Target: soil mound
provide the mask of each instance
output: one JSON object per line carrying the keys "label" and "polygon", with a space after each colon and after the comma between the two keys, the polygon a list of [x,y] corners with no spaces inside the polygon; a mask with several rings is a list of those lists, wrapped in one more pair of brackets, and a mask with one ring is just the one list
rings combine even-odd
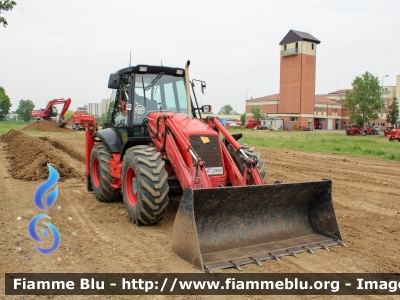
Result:
{"label": "soil mound", "polygon": [[57,122],[44,120],[44,121],[39,122],[35,122],[28,125],[21,129],[23,131],[34,130],[44,132],[60,132],[64,133],[69,132],[67,133],[73,132],[70,125],[69,127],[68,124],[64,127],[59,127]]}
{"label": "soil mound", "polygon": [[61,149],[72,157],[84,163],[85,161],[85,154],[82,153],[72,148],[70,147],[72,146],[67,145],[66,142],[62,142],[54,138],[46,137],[39,137],[40,139],[48,142],[56,148]]}
{"label": "soil mound", "polygon": [[78,175],[76,171],[54,152],[54,147],[48,143],[38,138],[28,136],[19,131],[11,130],[9,132],[1,136],[1,141],[8,143],[4,148],[8,153],[7,158],[10,162],[9,172],[11,176],[17,179],[29,181],[34,181],[48,178],[48,171],[47,164],[51,165],[56,169],[60,176],[60,181],[63,181],[68,178],[77,177]]}

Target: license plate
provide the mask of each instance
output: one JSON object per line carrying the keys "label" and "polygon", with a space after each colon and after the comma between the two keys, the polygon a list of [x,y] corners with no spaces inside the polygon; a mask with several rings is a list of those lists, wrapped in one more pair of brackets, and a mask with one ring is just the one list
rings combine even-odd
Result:
{"label": "license plate", "polygon": [[213,167],[209,168],[206,168],[206,171],[208,175],[218,175],[223,174],[223,168],[221,167]]}

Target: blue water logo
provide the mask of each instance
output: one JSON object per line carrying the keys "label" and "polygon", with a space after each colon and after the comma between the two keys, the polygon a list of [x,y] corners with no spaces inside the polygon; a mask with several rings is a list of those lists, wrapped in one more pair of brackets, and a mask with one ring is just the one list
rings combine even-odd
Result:
{"label": "blue water logo", "polygon": [[[49,171],[49,175],[48,179],[37,188],[35,192],[33,201],[36,207],[44,211],[48,210],[55,202],[58,196],[58,185],[51,191],[50,190],[57,182],[59,178],[59,174],[51,165],[47,164]],[[46,222],[41,223],[46,226],[50,231],[52,235],[53,239],[53,245],[49,248],[42,248],[35,245],[35,247],[39,252],[43,254],[47,254],[51,253],[57,249],[60,243],[60,236],[58,231],[56,227],[50,223]],[[41,214],[32,218],[28,225],[28,231],[31,237],[36,241],[41,243],[44,242],[39,236],[36,230],[36,228],[40,219],[52,219],[46,214]],[[49,238],[49,233],[45,229],[41,229],[40,233],[41,232],[45,238]],[[47,192],[45,199],[43,199]]]}

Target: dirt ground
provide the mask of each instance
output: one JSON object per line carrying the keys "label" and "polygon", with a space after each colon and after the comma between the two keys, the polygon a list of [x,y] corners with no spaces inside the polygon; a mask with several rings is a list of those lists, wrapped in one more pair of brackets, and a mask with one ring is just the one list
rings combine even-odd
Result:
{"label": "dirt ground", "polygon": [[[22,132],[11,131],[0,138],[0,163],[3,167],[0,176],[0,220],[1,224],[0,239],[0,294],[4,295],[4,273],[15,272],[103,272],[107,273],[154,272],[201,272],[172,252],[172,227],[178,203],[172,196],[166,216],[158,225],[150,227],[139,227],[129,222],[122,200],[114,203],[99,203],[94,195],[86,193],[84,157],[84,134],[77,134],[67,139],[47,135],[46,130],[34,129],[44,132],[41,137],[28,136]],[[331,251],[316,250],[314,255],[303,253],[298,255],[299,259],[287,256],[282,258],[280,262],[270,260],[263,262],[261,268],[254,264],[242,266],[243,273],[303,272],[328,273],[400,272],[400,162],[362,157],[356,157],[333,154],[310,153],[290,150],[259,148],[268,174],[268,184],[280,179],[285,182],[308,181],[328,178],[333,181],[333,200],[337,218],[344,241],[348,247],[337,246],[331,247]],[[61,237],[60,248],[48,255],[43,255],[34,249],[34,242],[26,231],[29,221],[41,212],[32,202],[34,191],[47,177],[47,163],[52,164],[62,176],[58,183],[59,195],[55,203],[46,213],[52,218],[52,222],[59,230]],[[236,269],[225,269],[217,272],[237,273]],[[73,132],[65,127],[64,131]]]}

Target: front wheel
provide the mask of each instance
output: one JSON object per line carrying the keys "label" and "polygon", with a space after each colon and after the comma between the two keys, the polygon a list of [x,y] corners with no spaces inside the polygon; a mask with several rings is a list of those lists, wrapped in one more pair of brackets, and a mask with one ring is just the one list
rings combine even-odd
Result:
{"label": "front wheel", "polygon": [[116,200],[120,195],[120,189],[115,188],[111,187],[111,184],[114,179],[111,175],[109,162],[112,158],[112,155],[109,149],[101,142],[95,145],[92,150],[90,160],[90,169],[91,181],[94,193],[97,199],[101,202],[110,202]]}
{"label": "front wheel", "polygon": [[[259,171],[264,182],[265,184],[267,177],[267,173],[264,168],[265,164],[261,157],[260,153],[254,150],[254,147],[251,147],[246,144],[240,144],[242,147],[243,152],[251,159],[257,159],[257,168]],[[234,148],[229,144],[227,148],[233,159],[236,165],[244,176],[243,172],[244,172],[246,164],[246,160],[242,153]],[[247,176],[248,181],[249,180],[251,176],[251,172],[249,169],[249,172]]]}
{"label": "front wheel", "polygon": [[128,215],[131,221],[139,225],[153,225],[160,221],[166,213],[169,200],[168,195],[169,187],[167,181],[168,176],[165,170],[165,164],[156,148],[148,146],[140,145],[128,149],[124,155],[122,169],[122,184],[123,200],[125,204]]}

